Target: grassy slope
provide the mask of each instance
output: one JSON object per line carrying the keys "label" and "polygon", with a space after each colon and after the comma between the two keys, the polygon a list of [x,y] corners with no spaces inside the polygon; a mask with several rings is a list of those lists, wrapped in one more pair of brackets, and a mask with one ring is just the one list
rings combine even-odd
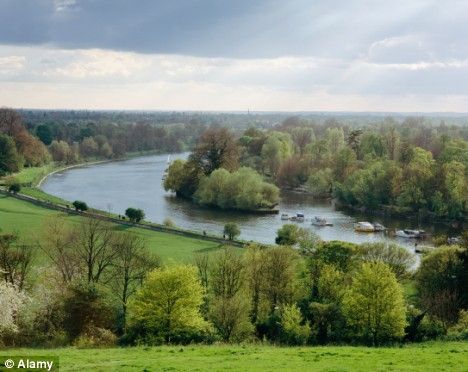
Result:
{"label": "grassy slope", "polygon": [[[44,208],[10,197],[0,195],[0,232],[18,232],[23,239],[33,241],[40,238],[44,223],[48,216],[60,216],[66,221],[72,223],[79,223],[82,217],[72,216]],[[176,261],[182,261],[186,262],[191,261],[193,252],[203,250],[210,251],[218,248],[218,243],[197,239],[184,237],[161,232],[157,232],[135,228],[129,228],[129,230],[147,238],[149,248],[161,257],[165,262]],[[127,228],[116,224],[116,229],[122,230]]]}
{"label": "grassy slope", "polygon": [[227,370],[246,371],[264,370],[301,371],[467,371],[467,363],[468,343],[456,342],[436,343],[409,345],[399,348],[333,347],[296,347],[292,348],[282,347],[249,345],[243,346],[200,346],[172,347],[168,346],[149,348],[138,347],[132,348],[95,349],[91,350],[70,348],[50,350],[17,349],[0,352],[4,359],[10,355],[59,355],[60,371],[112,371],[116,370],[127,371],[155,371],[182,370],[199,371],[212,370],[223,371]]}

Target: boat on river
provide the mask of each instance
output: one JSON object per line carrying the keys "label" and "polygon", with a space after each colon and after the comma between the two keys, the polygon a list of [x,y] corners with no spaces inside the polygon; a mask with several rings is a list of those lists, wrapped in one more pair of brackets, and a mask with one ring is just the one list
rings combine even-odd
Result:
{"label": "boat on river", "polygon": [[289,220],[290,218],[288,214],[287,213],[283,213],[282,215],[281,213],[281,220]]}
{"label": "boat on river", "polygon": [[374,225],[369,222],[364,221],[362,222],[357,222],[354,226],[354,230],[358,232],[374,232],[375,230]]}
{"label": "boat on river", "polygon": [[333,226],[333,224],[329,222],[324,218],[318,217],[316,215],[312,221],[312,225],[317,226],[323,227],[324,226]]}
{"label": "boat on river", "polygon": [[426,232],[423,230],[419,230],[405,229],[403,230],[398,230],[395,232],[395,236],[408,239],[417,239],[422,238],[426,236]]}
{"label": "boat on river", "polygon": [[379,223],[373,223],[374,231],[377,232],[383,232],[387,230],[386,227]]}

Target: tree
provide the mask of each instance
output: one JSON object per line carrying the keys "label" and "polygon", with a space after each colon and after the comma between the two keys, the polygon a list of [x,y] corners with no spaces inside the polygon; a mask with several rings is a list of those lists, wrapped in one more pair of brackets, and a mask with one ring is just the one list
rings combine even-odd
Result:
{"label": "tree", "polygon": [[49,147],[49,150],[53,160],[59,162],[67,162],[67,164],[70,157],[71,149],[67,142],[63,141],[59,141],[53,140]]}
{"label": "tree", "polygon": [[137,289],[141,286],[146,275],[152,270],[160,266],[160,261],[158,257],[150,254],[143,239],[134,234],[126,232],[119,235],[114,243],[116,252],[116,256],[114,260],[112,269],[113,273],[112,277],[111,286],[113,290],[118,296],[122,310],[121,323],[122,331],[126,332],[127,310],[129,299],[136,293]]}
{"label": "tree", "polygon": [[125,212],[125,214],[129,219],[132,222],[138,223],[142,220],[144,219],[145,215],[144,211],[140,209],[131,208],[127,208]]}
{"label": "tree", "polygon": [[305,232],[295,224],[284,224],[277,232],[277,236],[275,240],[276,244],[283,245],[293,245],[297,244]]}
{"label": "tree", "polygon": [[264,272],[264,278],[262,291],[266,301],[270,310],[270,315],[274,312],[275,308],[279,307],[284,304],[291,303],[297,289],[297,280],[296,276],[297,272],[298,256],[297,252],[291,248],[282,246],[280,247],[273,247],[265,250],[264,255],[265,261],[263,266]]}
{"label": "tree", "polygon": [[3,335],[13,333],[18,331],[17,316],[24,308],[27,302],[27,298],[25,294],[16,287],[10,283],[4,282],[0,282],[0,342]]}
{"label": "tree", "polygon": [[465,293],[467,285],[466,278],[466,273],[462,255],[463,251],[456,246],[440,247],[423,258],[416,274],[416,284],[422,308],[431,315],[435,316],[443,322],[446,328],[450,325],[453,325],[458,320],[459,311],[467,306]]}
{"label": "tree", "polygon": [[203,171],[205,175],[209,175],[215,170],[219,168],[224,168],[229,171],[235,171],[238,167],[238,152],[237,143],[233,134],[226,128],[210,128],[202,134],[191,156],[191,160],[195,161]]}
{"label": "tree", "polygon": [[406,249],[393,243],[375,242],[377,243],[364,243],[358,246],[358,254],[364,261],[379,261],[388,265],[399,279],[405,277],[415,264],[415,256]]}
{"label": "tree", "polygon": [[60,275],[62,283],[68,285],[78,278],[83,269],[83,262],[81,262],[75,248],[75,243],[78,231],[67,224],[64,224],[62,219],[58,217],[51,217],[45,223],[43,237],[41,240],[40,248],[51,261]]}
{"label": "tree", "polygon": [[195,267],[187,265],[179,265],[160,269],[156,269],[149,273],[146,280],[130,305],[130,309],[134,322],[141,323],[145,328],[149,332],[162,337],[168,342],[179,333],[201,331],[206,325],[200,312],[200,307],[203,302],[204,290],[197,276],[197,271]]}
{"label": "tree", "polygon": [[17,194],[21,189],[21,185],[17,183],[13,183],[15,184],[11,184],[8,188],[8,191],[12,193]]}
{"label": "tree", "polygon": [[332,170],[329,168],[325,168],[317,171],[317,172],[310,174],[310,175],[307,181],[307,187],[314,197],[327,197],[331,195],[332,187],[332,181],[333,179],[332,174]]}
{"label": "tree", "polygon": [[276,175],[281,163],[292,155],[292,141],[290,136],[288,133],[284,133],[275,131],[271,132],[264,144],[261,151],[261,156],[266,167],[271,175]]}
{"label": "tree", "polygon": [[353,277],[351,285],[349,289],[346,293],[343,300],[343,312],[349,324],[355,328],[357,335],[373,345],[378,345],[382,343],[401,338],[404,334],[406,313],[402,289],[396,279],[395,275],[387,265],[381,262],[369,262],[363,264]]}
{"label": "tree", "polygon": [[0,134],[0,176],[19,171],[22,166],[22,159],[18,153],[13,139],[9,135]]}
{"label": "tree", "polygon": [[196,163],[193,161],[186,161],[178,159],[171,163],[168,169],[167,174],[164,180],[164,187],[166,191],[173,191],[179,197],[191,198],[197,189],[201,177],[203,173]]}
{"label": "tree", "polygon": [[249,319],[250,304],[244,293],[245,285],[245,277],[244,262],[243,258],[234,251],[233,248],[225,248],[215,256],[211,263],[209,271],[211,295],[209,305],[209,318],[213,323],[224,341],[238,341],[242,340],[252,333],[253,328]]}
{"label": "tree", "polygon": [[51,129],[49,125],[45,124],[42,124],[36,127],[36,134],[39,139],[46,145],[50,145],[52,142],[53,138],[53,134]]}
{"label": "tree", "polygon": [[26,279],[30,271],[33,254],[33,247],[29,245],[18,243],[18,236],[14,234],[0,234],[0,275],[3,276],[5,282],[9,283],[15,286],[20,290],[22,290],[25,284]]}
{"label": "tree", "polygon": [[96,284],[103,280],[108,282],[109,278],[104,278],[104,276],[112,267],[115,261],[117,255],[117,251],[115,241],[115,235],[112,230],[110,225],[100,219],[88,218],[78,226],[75,232],[75,251],[82,267],[84,267],[84,280],[89,284]]}
{"label": "tree", "polygon": [[235,239],[239,234],[240,236],[240,230],[237,224],[233,223],[227,223],[224,227],[223,233],[228,236],[228,239],[231,240]]}
{"label": "tree", "polygon": [[99,147],[95,140],[91,137],[86,137],[88,138],[84,138],[80,145],[80,152],[82,156],[86,158],[91,157],[98,155]]}
{"label": "tree", "polygon": [[247,247],[246,258],[246,271],[248,292],[250,293],[251,303],[252,308],[251,311],[251,318],[253,323],[256,323],[259,315],[262,292],[264,288],[265,278],[265,249],[255,244],[251,244]]}
{"label": "tree", "polygon": [[251,168],[243,167],[236,171],[231,173],[224,169],[217,169],[208,176],[201,179],[198,189],[194,196],[195,201],[202,205],[215,206],[224,209],[253,210],[264,208],[273,208],[277,203],[279,199],[279,191],[277,187],[263,181],[261,176]]}
{"label": "tree", "polygon": [[71,341],[77,339],[80,335],[84,335],[93,328],[107,329],[111,329],[115,323],[115,310],[104,294],[93,285],[79,284],[71,287],[64,301],[63,305],[65,317],[63,326]]}
{"label": "tree", "polygon": [[88,207],[86,203],[82,201],[77,200],[72,203],[76,211],[84,211],[88,210]]}
{"label": "tree", "polygon": [[302,315],[299,309],[294,303],[290,305],[284,305],[281,309],[280,321],[281,325],[281,330],[282,334],[281,337],[283,342],[289,345],[304,345],[307,341],[310,336],[311,332],[310,325],[306,322],[304,322]]}

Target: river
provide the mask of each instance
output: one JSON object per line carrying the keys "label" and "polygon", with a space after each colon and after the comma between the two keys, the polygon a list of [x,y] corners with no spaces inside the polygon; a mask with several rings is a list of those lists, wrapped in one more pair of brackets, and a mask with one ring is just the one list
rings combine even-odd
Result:
{"label": "river", "polygon": [[[147,220],[161,224],[168,216],[179,227],[200,232],[205,231],[215,234],[222,235],[223,226],[228,222],[234,222],[239,225],[241,232],[240,238],[266,243],[274,243],[276,232],[286,221],[282,221],[279,215],[261,215],[211,209],[199,207],[187,200],[178,199],[171,193],[165,191],[162,185],[162,177],[168,165],[168,155],[155,155],[135,158],[128,160],[97,164],[74,168],[50,175],[42,184],[41,188],[46,192],[70,201],[77,200],[85,201],[91,207],[123,215],[126,208],[131,207],[144,209]],[[444,226],[419,224],[416,219],[398,219],[367,216],[359,213],[344,212],[336,209],[333,204],[327,201],[318,201],[307,195],[291,192],[282,192],[279,208],[281,213],[293,215],[300,211],[306,215],[306,221],[299,226],[312,230],[324,240],[340,240],[357,243],[381,241],[394,241],[414,251],[414,242],[392,236],[385,233],[358,233],[354,231],[353,224],[358,221],[380,222],[393,231],[398,228],[414,228],[423,229],[431,233],[452,233]],[[315,216],[326,218],[334,226],[320,227],[312,226],[311,219]],[[170,160],[187,157],[188,153],[170,155]]]}

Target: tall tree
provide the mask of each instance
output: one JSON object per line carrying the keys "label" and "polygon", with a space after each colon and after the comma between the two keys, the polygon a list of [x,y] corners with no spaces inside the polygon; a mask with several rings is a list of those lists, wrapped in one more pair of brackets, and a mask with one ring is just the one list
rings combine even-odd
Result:
{"label": "tall tree", "polygon": [[179,333],[195,331],[201,331],[205,326],[200,310],[205,292],[198,278],[196,267],[187,265],[179,265],[161,269],[157,269],[150,272],[142,287],[137,293],[131,304],[130,310],[133,316],[134,321],[143,325],[147,331],[162,337],[168,342]]}
{"label": "tall tree", "polygon": [[381,262],[371,262],[362,264],[361,268],[353,277],[351,285],[344,297],[343,302],[343,311],[349,324],[355,328],[358,336],[369,342],[373,345],[378,345],[384,341],[388,341],[392,339],[399,339],[403,336],[406,323],[406,313],[402,289],[400,285],[397,281],[395,275],[387,265]]}
{"label": "tall tree", "polygon": [[224,168],[230,171],[235,171],[238,167],[238,161],[239,153],[236,140],[233,134],[226,128],[210,128],[201,135],[200,139],[191,156],[191,159],[196,162],[203,171],[205,175],[209,175],[215,170],[219,168]]}

